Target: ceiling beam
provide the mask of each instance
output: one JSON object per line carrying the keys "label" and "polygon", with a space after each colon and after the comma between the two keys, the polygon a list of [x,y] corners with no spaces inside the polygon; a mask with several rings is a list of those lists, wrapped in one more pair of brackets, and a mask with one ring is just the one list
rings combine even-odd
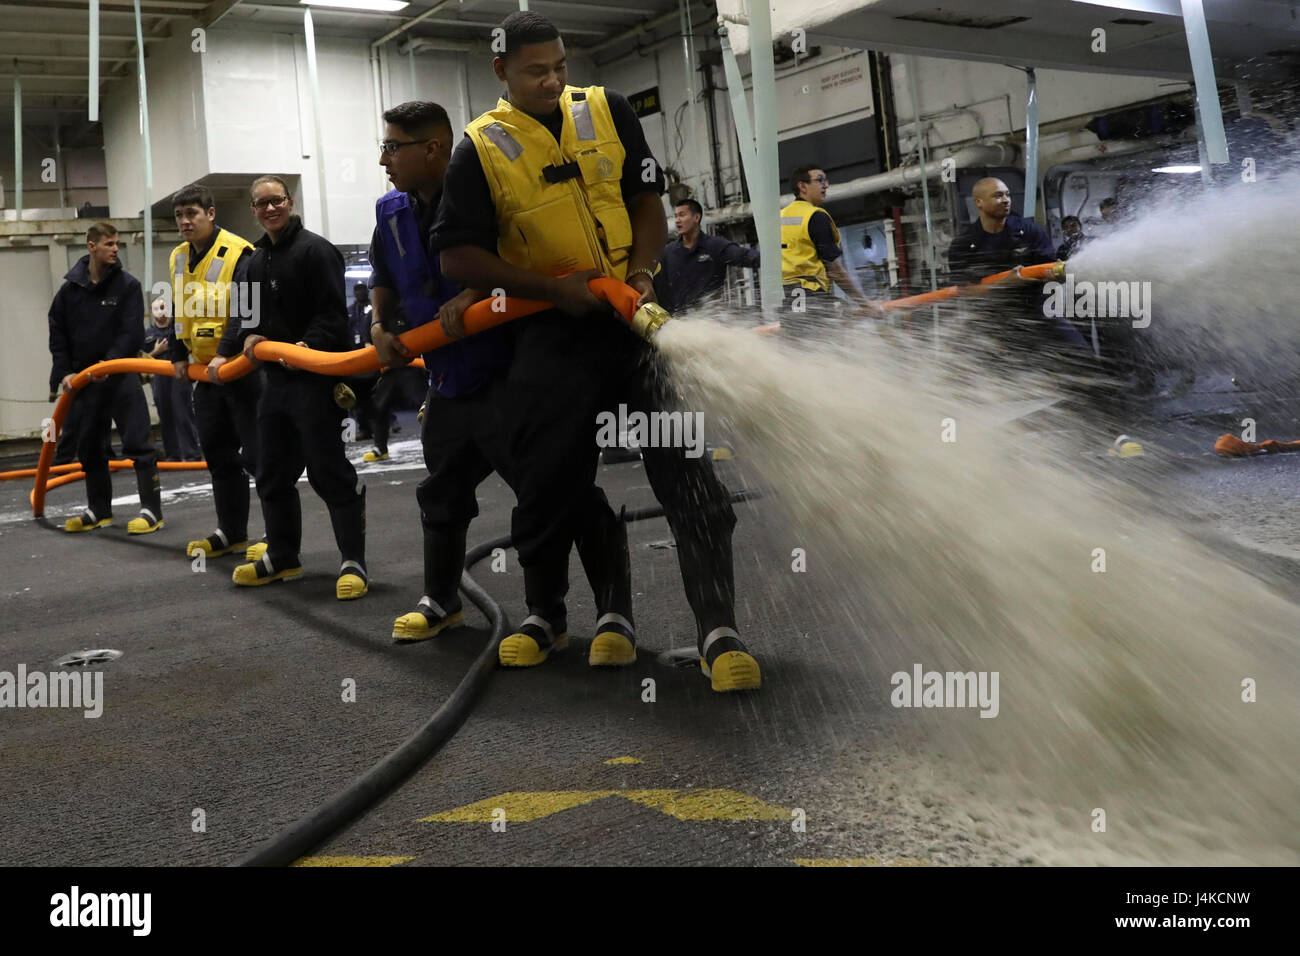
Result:
{"label": "ceiling beam", "polygon": [[240,5],[241,0],[213,0],[197,17],[202,27],[207,28],[212,26],[224,17],[236,7]]}
{"label": "ceiling beam", "polygon": [[[62,34],[48,30],[42,31],[29,31],[13,30],[6,27],[0,27],[0,35],[5,39],[23,37],[42,39],[52,42],[67,42],[73,40],[89,42],[84,32],[80,34],[72,33]],[[112,42],[135,43],[135,36],[100,34],[101,42]],[[168,39],[168,36],[160,36],[148,35],[144,37],[146,43]]]}

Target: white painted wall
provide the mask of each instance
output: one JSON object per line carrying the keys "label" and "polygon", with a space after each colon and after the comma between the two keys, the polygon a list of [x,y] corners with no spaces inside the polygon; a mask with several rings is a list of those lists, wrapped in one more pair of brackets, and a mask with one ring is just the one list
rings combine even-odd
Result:
{"label": "white painted wall", "polygon": [[[148,202],[156,202],[208,172],[204,119],[204,100],[201,88],[202,54],[192,51],[189,33],[184,33],[150,45],[146,62],[146,80],[149,100],[153,190]],[[101,111],[110,213],[112,217],[138,217],[144,204],[143,140],[141,135],[138,88],[134,79],[111,84],[102,100]]]}
{"label": "white painted wall", "polygon": [[[915,58],[921,113],[925,115],[960,109],[970,111],[928,120],[928,143],[931,148],[976,141],[982,131],[987,139],[1005,138],[1012,130],[1024,134],[1028,92],[1027,76],[1023,71],[997,64],[919,57]],[[1162,79],[1040,69],[1036,71],[1040,126],[1063,119],[1113,110],[1187,89],[1187,83]],[[907,73],[908,57],[894,56],[891,60],[901,150],[915,149],[915,131],[911,124],[916,114]]]}

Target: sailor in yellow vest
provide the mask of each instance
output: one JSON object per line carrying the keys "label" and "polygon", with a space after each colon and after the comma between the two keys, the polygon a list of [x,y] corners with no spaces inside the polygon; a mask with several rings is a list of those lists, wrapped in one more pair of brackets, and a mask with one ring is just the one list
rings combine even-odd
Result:
{"label": "sailor in yellow vest", "polygon": [[220,385],[214,373],[227,359],[239,355],[239,347],[225,333],[230,325],[255,324],[260,297],[252,292],[247,275],[253,245],[217,224],[212,191],[201,185],[189,185],[172,195],[176,223],[184,241],[171,252],[170,265],[173,288],[174,343],[165,357],[174,362],[177,377],[184,377],[188,363],[208,365],[208,380],[196,383],[193,400],[201,448],[211,475],[218,528],[208,537],[187,542],[186,555],[200,551],[210,558],[238,551],[242,557],[248,542],[249,478],[255,475],[258,443],[257,411],[262,375],[260,370]]}
{"label": "sailor in yellow vest", "polygon": [[[584,526],[598,461],[597,416],[601,411],[652,412],[671,402],[654,367],[654,352],[587,289],[587,280],[601,273],[626,281],[641,293],[641,301],[654,301],[653,277],[666,236],[663,172],[649,150],[639,121],[625,97],[599,87],[568,87],[565,47],[555,26],[537,13],[518,12],[503,21],[504,51],[492,64],[509,91],[494,109],[472,121],[451,157],[432,241],[447,277],[469,288],[502,289],[510,296],[551,302],[557,307],[517,322],[515,350],[503,384],[507,391],[506,434],[518,500],[511,531],[524,575],[529,616],[498,648],[501,665],[523,667],[539,664],[567,642],[566,594],[568,553]],[[675,535],[686,592],[696,619],[702,668],[718,692],[754,688],[760,685],[759,667],[736,633],[731,535],[735,520],[727,490],[716,477],[709,456],[690,457],[682,446],[643,448],[646,475]],[[599,617],[588,660],[591,665],[624,665],[636,661],[628,565],[624,559],[608,591],[596,588]]]}
{"label": "sailor in yellow vest", "polygon": [[801,339],[839,326],[839,305],[831,283],[837,283],[859,304],[861,313],[878,316],[878,309],[863,291],[856,278],[843,266],[839,232],[831,216],[824,208],[829,188],[829,180],[824,170],[815,166],[800,166],[791,173],[790,188],[796,199],[781,209],[782,279],[784,291],[781,325],[783,334]]}

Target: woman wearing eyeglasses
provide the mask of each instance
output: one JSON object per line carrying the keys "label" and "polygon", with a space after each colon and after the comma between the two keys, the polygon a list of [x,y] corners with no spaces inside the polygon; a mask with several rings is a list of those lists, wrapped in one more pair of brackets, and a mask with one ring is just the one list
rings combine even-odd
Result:
{"label": "woman wearing eyeglasses", "polygon": [[[255,586],[300,576],[301,510],[296,483],[305,466],[310,485],[326,503],[342,560],[336,583],[336,598],[346,600],[363,597],[369,588],[365,564],[365,494],[344,449],[340,411],[332,399],[332,379],[268,361],[264,389],[258,412],[261,449],[257,488],[262,503],[267,535],[267,551],[254,562],[239,565],[232,576],[236,585]],[[248,278],[260,290],[261,312],[257,326],[237,329],[237,341],[245,356],[256,362],[254,347],[261,341],[288,342],[320,351],[346,351],[349,347],[343,257],[327,239],[304,228],[282,179],[270,175],[257,178],[251,186],[251,206],[265,233],[255,244]]]}

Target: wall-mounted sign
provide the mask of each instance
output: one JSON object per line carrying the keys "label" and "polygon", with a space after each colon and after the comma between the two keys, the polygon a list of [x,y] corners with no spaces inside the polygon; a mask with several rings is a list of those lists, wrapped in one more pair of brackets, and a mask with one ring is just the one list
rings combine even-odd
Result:
{"label": "wall-mounted sign", "polygon": [[658,86],[643,91],[629,95],[628,99],[637,117],[642,118],[656,114],[661,112],[661,107]]}

